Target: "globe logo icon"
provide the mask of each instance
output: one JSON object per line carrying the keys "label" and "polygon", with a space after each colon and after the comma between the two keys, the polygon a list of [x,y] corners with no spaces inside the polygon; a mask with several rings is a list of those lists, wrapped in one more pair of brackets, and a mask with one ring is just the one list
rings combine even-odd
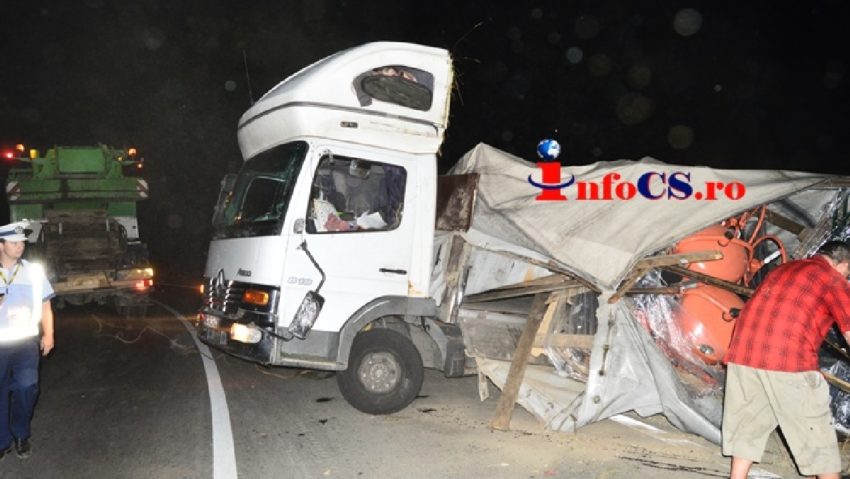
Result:
{"label": "globe logo icon", "polygon": [[537,146],[537,153],[540,158],[546,161],[556,161],[561,152],[561,147],[558,141],[551,139],[542,139]]}

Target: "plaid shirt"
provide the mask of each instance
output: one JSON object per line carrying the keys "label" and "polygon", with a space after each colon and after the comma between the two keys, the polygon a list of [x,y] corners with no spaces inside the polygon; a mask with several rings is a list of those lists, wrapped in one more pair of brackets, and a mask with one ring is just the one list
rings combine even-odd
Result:
{"label": "plaid shirt", "polygon": [[745,306],[736,322],[730,346],[723,361],[761,369],[791,372],[818,370],[818,351],[833,322],[837,322],[842,332],[850,331],[850,284],[821,255],[808,259],[794,261],[781,265],[769,273]]}

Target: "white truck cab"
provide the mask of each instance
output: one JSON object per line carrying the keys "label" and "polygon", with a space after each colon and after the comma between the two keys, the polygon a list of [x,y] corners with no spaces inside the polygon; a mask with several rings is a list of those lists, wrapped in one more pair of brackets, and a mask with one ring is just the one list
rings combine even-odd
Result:
{"label": "white truck cab", "polygon": [[270,90],[241,117],[238,128],[239,145],[245,162],[238,174],[226,176],[214,217],[214,230],[205,270],[205,296],[198,323],[199,337],[209,345],[246,359],[266,364],[340,371],[337,379],[344,397],[361,411],[377,414],[394,412],[407,406],[419,392],[425,367],[441,368],[449,377],[463,374],[465,359],[458,326],[439,321],[435,301],[428,297],[433,252],[437,174],[436,155],[447,127],[453,72],[448,51],[413,44],[378,42],[342,51],[304,68]]}

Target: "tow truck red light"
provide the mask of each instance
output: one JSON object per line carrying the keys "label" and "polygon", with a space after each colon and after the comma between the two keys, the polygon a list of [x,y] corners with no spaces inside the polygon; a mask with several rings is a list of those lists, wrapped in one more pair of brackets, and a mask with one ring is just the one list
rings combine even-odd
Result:
{"label": "tow truck red light", "polygon": [[153,279],[143,279],[145,280],[140,280],[136,281],[134,285],[134,289],[139,290],[144,290],[149,288],[153,286]]}
{"label": "tow truck red light", "polygon": [[3,153],[3,158],[8,159],[10,160],[15,158],[15,155],[13,151],[9,150],[4,150]]}

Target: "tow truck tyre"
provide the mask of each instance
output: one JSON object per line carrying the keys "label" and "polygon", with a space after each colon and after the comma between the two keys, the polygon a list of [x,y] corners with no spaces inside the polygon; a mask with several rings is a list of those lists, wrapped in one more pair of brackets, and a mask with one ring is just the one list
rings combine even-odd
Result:
{"label": "tow truck tyre", "polygon": [[359,333],[354,340],[349,358],[348,369],[337,374],[338,386],[345,400],[355,408],[365,413],[378,415],[394,413],[403,409],[413,401],[420,391],[424,375],[422,359],[414,344],[405,336],[395,331],[387,329],[376,329]]}

